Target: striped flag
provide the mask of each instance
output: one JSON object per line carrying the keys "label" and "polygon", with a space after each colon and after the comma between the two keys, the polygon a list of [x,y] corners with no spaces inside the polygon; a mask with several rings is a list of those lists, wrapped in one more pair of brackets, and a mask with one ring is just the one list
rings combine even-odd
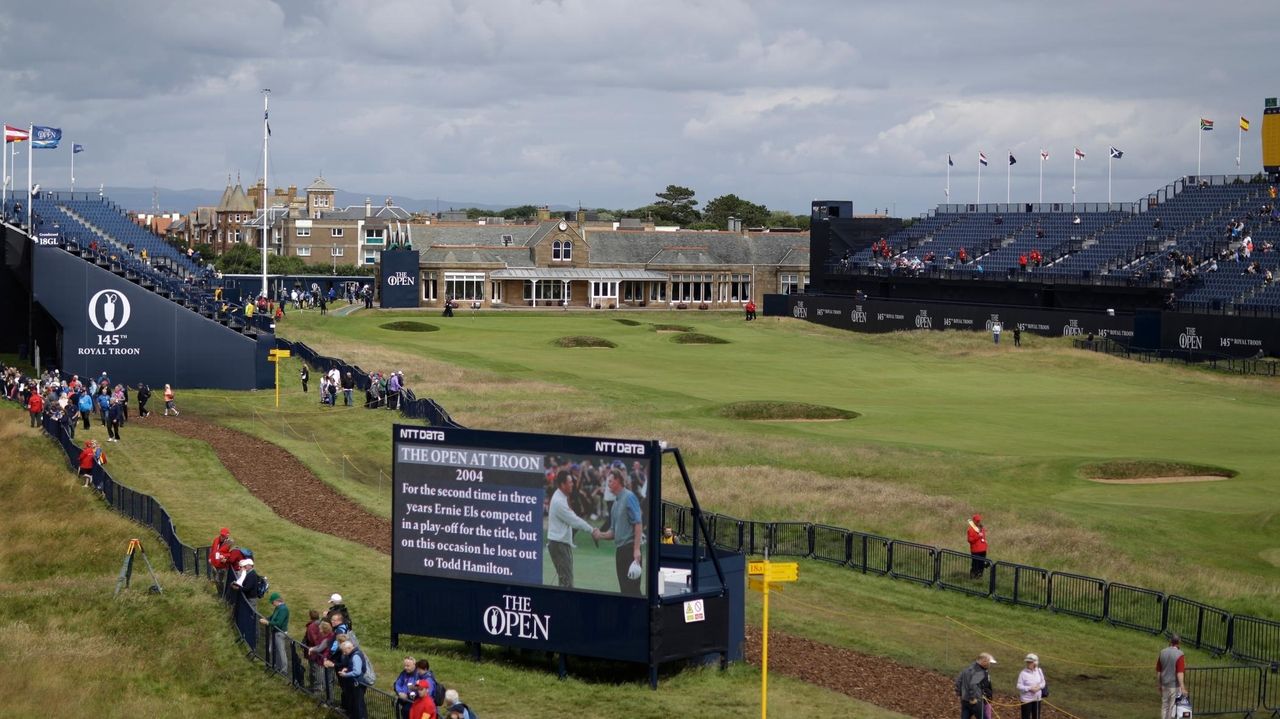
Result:
{"label": "striped flag", "polygon": [[982,166],[987,166],[988,162],[987,158],[983,152],[979,152],[979,161]]}
{"label": "striped flag", "polygon": [[1213,131],[1214,122],[1212,120],[1201,118],[1200,123],[1200,129],[1203,131]]}
{"label": "striped flag", "polygon": [[1250,124],[1248,119],[1242,116],[1241,116],[1239,120],[1239,126],[1242,131],[1249,131]]}
{"label": "striped flag", "polygon": [[1085,153],[1077,147],[1074,150],[1074,155],[1075,159],[1080,160],[1085,159]]}
{"label": "striped flag", "polygon": [[5,142],[20,142],[29,140],[30,136],[28,131],[10,126],[6,124],[4,127]]}

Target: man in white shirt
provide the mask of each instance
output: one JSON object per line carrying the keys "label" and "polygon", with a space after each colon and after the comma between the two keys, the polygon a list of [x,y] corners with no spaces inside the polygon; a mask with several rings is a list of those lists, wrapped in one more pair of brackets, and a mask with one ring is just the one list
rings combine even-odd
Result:
{"label": "man in white shirt", "polygon": [[555,490],[550,501],[548,512],[548,550],[557,574],[559,587],[571,588],[574,586],[573,569],[573,530],[578,529],[592,534],[593,538],[598,537],[599,530],[595,529],[570,508],[568,498],[573,489],[573,476],[568,470],[560,470],[555,479]]}

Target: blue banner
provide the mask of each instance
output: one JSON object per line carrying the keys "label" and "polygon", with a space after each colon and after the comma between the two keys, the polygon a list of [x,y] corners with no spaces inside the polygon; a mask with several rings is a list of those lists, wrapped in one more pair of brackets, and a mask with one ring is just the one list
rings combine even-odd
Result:
{"label": "blue banner", "polygon": [[84,146],[79,144],[73,144],[73,154],[83,152],[84,150]]}
{"label": "blue banner", "polygon": [[32,148],[51,149],[57,148],[62,136],[62,130],[59,128],[40,126],[33,126],[31,136]]}

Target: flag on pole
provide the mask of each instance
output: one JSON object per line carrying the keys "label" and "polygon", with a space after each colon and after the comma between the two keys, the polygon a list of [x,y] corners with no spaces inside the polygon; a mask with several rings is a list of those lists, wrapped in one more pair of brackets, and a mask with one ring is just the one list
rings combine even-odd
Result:
{"label": "flag on pole", "polygon": [[983,152],[979,152],[979,161],[982,166],[987,166],[988,162],[987,158]]}
{"label": "flag on pole", "polygon": [[1047,161],[1049,158],[1049,152],[1046,150],[1041,149],[1040,155],[1042,160],[1043,161]]}
{"label": "flag on pole", "polygon": [[1016,158],[1010,153],[1008,157],[1008,164],[1011,165],[1016,164]]}
{"label": "flag on pole", "polygon": [[1201,118],[1200,123],[1200,129],[1203,131],[1212,131],[1214,128],[1214,123],[1212,120]]}
{"label": "flag on pole", "polygon": [[947,160],[948,166],[954,166],[954,163],[951,155],[949,153],[947,156]]}
{"label": "flag on pole", "polygon": [[30,139],[30,135],[28,131],[10,126],[6,124],[4,128],[5,143],[14,142],[22,142]]}
{"label": "flag on pole", "polygon": [[1110,146],[1110,157],[1114,159],[1122,159],[1124,152],[1120,150],[1114,146]]}
{"label": "flag on pole", "polygon": [[1249,127],[1250,125],[1249,120],[1242,116],[1241,115],[1239,122],[1239,126],[1242,131],[1249,131]]}
{"label": "flag on pole", "polygon": [[271,135],[271,131],[269,123],[269,112],[264,109],[264,122],[266,127],[266,131],[269,138]]}
{"label": "flag on pole", "polygon": [[84,151],[84,146],[79,144],[73,144],[73,154],[79,153]]}
{"label": "flag on pole", "polygon": [[1076,147],[1074,150],[1074,155],[1075,159],[1080,160],[1085,159],[1086,155],[1083,151]]}
{"label": "flag on pole", "polygon": [[38,149],[56,149],[62,137],[62,132],[60,128],[56,128],[43,126],[32,126],[32,147]]}

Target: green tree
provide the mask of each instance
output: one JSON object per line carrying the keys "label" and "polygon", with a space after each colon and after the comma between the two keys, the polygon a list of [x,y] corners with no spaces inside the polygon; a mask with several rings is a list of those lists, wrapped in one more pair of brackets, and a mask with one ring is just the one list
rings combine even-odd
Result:
{"label": "green tree", "polygon": [[807,231],[810,227],[810,217],[806,215],[796,215],[783,211],[774,211],[769,214],[767,220],[764,224],[768,227],[773,228],[797,228]]}
{"label": "green tree", "polygon": [[694,198],[695,191],[686,187],[669,184],[663,192],[655,193],[658,200],[652,206],[655,217],[669,221],[673,221],[683,225],[691,224],[699,219],[699,214],[695,207],[699,202]]}
{"label": "green tree", "polygon": [[740,219],[745,227],[757,227],[765,225],[770,216],[769,210],[763,205],[752,203],[733,194],[728,194],[715,198],[707,203],[703,212],[703,219],[712,224],[714,228],[723,230],[728,228],[728,218],[733,217]]}
{"label": "green tree", "polygon": [[236,244],[217,258],[215,262],[217,269],[225,274],[252,274],[261,271],[261,256],[260,251],[246,244]]}
{"label": "green tree", "polygon": [[505,209],[496,214],[508,220],[525,219],[531,219],[536,217],[537,213],[537,207],[527,204],[519,206]]}

